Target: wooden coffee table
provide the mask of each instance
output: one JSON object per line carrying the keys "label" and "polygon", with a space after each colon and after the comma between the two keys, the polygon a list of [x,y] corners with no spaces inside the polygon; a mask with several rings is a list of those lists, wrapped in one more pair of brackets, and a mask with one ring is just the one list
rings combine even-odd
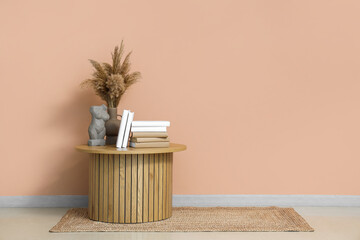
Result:
{"label": "wooden coffee table", "polygon": [[165,219],[171,217],[172,213],[172,184],[173,152],[182,151],[186,149],[186,145],[171,143],[169,148],[128,148],[125,150],[117,150],[115,146],[94,146],[80,145],[76,147],[76,150],[90,154],[89,175],[89,195],[88,211],[90,219],[98,221],[114,223],[134,223],[151,222]]}

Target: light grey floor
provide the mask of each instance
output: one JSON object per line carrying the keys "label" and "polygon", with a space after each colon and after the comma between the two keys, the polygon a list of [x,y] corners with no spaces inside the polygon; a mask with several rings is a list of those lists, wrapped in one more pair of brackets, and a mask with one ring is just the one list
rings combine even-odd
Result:
{"label": "light grey floor", "polygon": [[169,239],[173,240],[182,239],[202,239],[206,240],[217,239],[225,240],[230,239],[245,239],[249,240],[258,239],[265,239],[269,240],[274,239],[284,239],[288,240],[297,239],[346,240],[360,240],[360,208],[346,207],[298,207],[294,209],[302,215],[315,230],[315,232],[306,233],[296,232],[288,232],[270,233],[262,232],[258,233],[248,232],[233,232],[223,233],[217,232],[189,233],[143,233],[139,232],[129,233],[49,233],[48,230],[60,220],[67,210],[67,208],[0,208],[0,240],[24,239],[29,240],[34,239],[38,240],[45,239],[85,239],[89,240],[94,239],[144,239],[155,240]]}

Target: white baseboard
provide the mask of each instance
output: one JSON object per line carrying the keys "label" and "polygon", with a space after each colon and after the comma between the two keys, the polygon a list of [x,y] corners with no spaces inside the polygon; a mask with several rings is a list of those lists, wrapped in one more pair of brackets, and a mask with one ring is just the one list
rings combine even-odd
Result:
{"label": "white baseboard", "polygon": [[86,207],[88,202],[88,195],[47,195],[45,196],[0,196],[0,207]]}
{"label": "white baseboard", "polygon": [[[184,206],[195,206],[199,207],[222,206],[228,207],[233,206],[288,206],[292,207],[305,206],[336,207],[360,207],[360,196],[356,195],[285,195],[173,195],[173,207]],[[0,207],[87,207],[87,203],[88,199],[87,195],[53,195],[51,196],[0,196]]]}
{"label": "white baseboard", "polygon": [[232,207],[241,206],[287,206],[291,207],[304,206],[313,206],[328,207],[332,206],[337,207],[360,207],[360,196],[355,195],[174,195],[173,202],[173,206],[205,206],[203,207],[220,206]]}

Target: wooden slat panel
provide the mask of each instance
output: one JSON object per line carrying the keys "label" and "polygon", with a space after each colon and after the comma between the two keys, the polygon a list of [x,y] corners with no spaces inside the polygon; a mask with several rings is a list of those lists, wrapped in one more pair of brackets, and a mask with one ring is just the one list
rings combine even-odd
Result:
{"label": "wooden slat panel", "polygon": [[163,163],[164,159],[163,158],[163,154],[158,154],[159,156],[159,220],[163,219]]}
{"label": "wooden slat panel", "polygon": [[93,171],[93,182],[92,180],[93,189],[92,204],[93,202],[92,211],[92,219],[95,219],[95,212],[96,212],[95,208],[98,204],[96,197],[97,195],[97,188],[96,190],[97,185],[97,181],[96,177],[98,172],[97,161],[97,154],[93,154],[93,156],[94,156],[92,165]]}
{"label": "wooden slat panel", "polygon": [[136,223],[137,207],[137,159],[138,155],[134,154],[130,156],[132,156],[132,174],[131,193],[131,223]]}
{"label": "wooden slat panel", "polygon": [[88,210],[89,212],[89,216],[90,218],[94,218],[94,203],[95,193],[95,189],[93,184],[95,183],[94,178],[95,178],[94,169],[95,154],[90,154],[90,162],[89,169],[90,167],[89,182],[89,196],[88,194],[89,202],[89,206]]}
{"label": "wooden slat panel", "polygon": [[109,155],[109,180],[108,205],[108,221],[110,222],[114,222],[114,155]]}
{"label": "wooden slat panel", "polygon": [[100,178],[99,174],[100,162],[100,156],[99,154],[95,154],[95,170],[94,168],[95,174],[95,196],[94,207],[95,205],[94,212],[94,220],[99,220],[99,184]]}
{"label": "wooden slat panel", "polygon": [[104,156],[104,191],[103,189],[104,195],[104,200],[103,205],[104,203],[103,212],[103,217],[104,221],[108,222],[108,206],[109,188],[109,156],[110,155],[106,154]]}
{"label": "wooden slat panel", "polygon": [[114,179],[113,188],[113,197],[114,201],[113,203],[113,207],[114,213],[113,211],[114,222],[119,222],[119,208],[120,202],[119,204],[120,196],[120,173],[120,155],[113,155],[114,160],[114,171],[113,175]]}
{"label": "wooden slat panel", "polygon": [[173,180],[173,153],[169,153],[171,154],[170,157],[170,200],[169,198],[170,202],[169,200],[170,204],[170,212],[169,216],[172,216],[172,198],[173,184],[172,186]]}
{"label": "wooden slat panel", "polygon": [[168,185],[167,188],[168,194],[167,192],[168,199],[167,206],[168,210],[167,217],[170,217],[170,212],[171,208],[170,204],[171,200],[171,196],[170,192],[171,182],[170,176],[171,174],[170,170],[171,164],[170,166],[171,158],[171,154],[168,154],[167,164],[168,162],[167,168],[168,170],[167,175],[168,183],[167,181]]}
{"label": "wooden slat panel", "polygon": [[167,174],[166,168],[167,154],[165,153],[161,155],[163,155],[163,195],[162,193],[163,199],[163,217],[161,218],[165,219],[166,217],[166,210],[167,196],[166,198],[167,192],[167,183],[166,172]]}
{"label": "wooden slat panel", "polygon": [[125,157],[127,155],[121,155],[120,158],[120,195],[119,199],[120,207],[119,212],[120,210],[119,218],[119,222],[121,223],[125,223],[125,204],[126,200],[125,195],[126,192],[125,191],[126,186],[125,185],[125,177],[126,173],[125,162],[126,162]]}
{"label": "wooden slat panel", "polygon": [[149,221],[154,221],[154,178],[155,180],[154,173],[154,169],[155,165],[154,160],[154,154],[150,154],[149,157]]}
{"label": "wooden slat panel", "polygon": [[143,156],[145,155],[139,153],[137,161],[138,166],[137,171],[137,222],[143,222],[143,177],[144,173]]}
{"label": "wooden slat panel", "polygon": [[168,156],[168,175],[167,173],[168,177],[168,188],[167,186],[168,192],[168,213],[167,217],[171,217],[171,208],[172,210],[171,201],[172,197],[171,192],[171,188],[172,184],[171,179],[171,153],[169,153]]}
{"label": "wooden slat panel", "polygon": [[155,178],[154,187],[154,221],[160,220],[159,219],[159,154],[155,154],[155,165],[154,170],[155,168],[154,175],[154,180]]}
{"label": "wooden slat panel", "polygon": [[143,222],[148,222],[149,220],[149,180],[149,154],[145,154],[144,157],[144,179],[143,183],[144,183],[143,202]]}
{"label": "wooden slat panel", "polygon": [[163,186],[163,218],[164,220],[167,216],[167,191],[168,193],[167,188],[167,155],[166,153],[162,155],[164,155],[164,159],[163,163],[164,165],[163,169],[164,173],[163,182],[164,182]]}
{"label": "wooden slat panel", "polygon": [[164,170],[165,168],[164,179],[165,177],[164,186],[165,190],[164,191],[164,210],[163,214],[164,218],[167,218],[168,214],[168,155],[166,154],[164,154],[165,159],[164,162]]}
{"label": "wooden slat panel", "polygon": [[104,154],[100,154],[100,159],[99,166],[100,164],[99,173],[100,182],[99,189],[99,219],[100,221],[104,221],[104,216],[103,212],[104,212],[103,206],[104,202],[103,203],[104,195],[104,159]]}
{"label": "wooden slat panel", "polygon": [[132,182],[131,173],[132,175],[131,166],[131,155],[125,155],[126,159],[126,178],[125,183],[126,181],[125,189],[126,193],[125,200],[125,223],[131,223],[131,192]]}
{"label": "wooden slat panel", "polygon": [[88,197],[89,195],[88,200],[88,213],[91,218],[92,216],[92,208],[93,204],[92,199],[93,194],[92,189],[92,179],[93,181],[92,174],[92,164],[94,156],[94,154],[90,154],[89,169],[89,178]]}

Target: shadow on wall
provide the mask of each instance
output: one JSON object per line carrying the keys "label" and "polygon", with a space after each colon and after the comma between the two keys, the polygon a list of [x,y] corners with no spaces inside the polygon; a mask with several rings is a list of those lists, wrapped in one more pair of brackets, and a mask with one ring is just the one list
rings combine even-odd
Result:
{"label": "shadow on wall", "polygon": [[45,158],[49,161],[42,163],[46,166],[42,174],[44,179],[42,187],[38,192],[39,195],[86,195],[88,190],[88,163],[89,155],[75,151],[75,145],[86,144],[88,139],[88,127],[91,121],[91,115],[89,111],[90,106],[103,104],[100,100],[94,93],[89,90],[84,90],[80,89],[70,93],[66,98],[66,102],[61,103],[59,106],[54,106],[49,119],[46,123],[48,130],[51,134],[53,142],[49,144]]}

